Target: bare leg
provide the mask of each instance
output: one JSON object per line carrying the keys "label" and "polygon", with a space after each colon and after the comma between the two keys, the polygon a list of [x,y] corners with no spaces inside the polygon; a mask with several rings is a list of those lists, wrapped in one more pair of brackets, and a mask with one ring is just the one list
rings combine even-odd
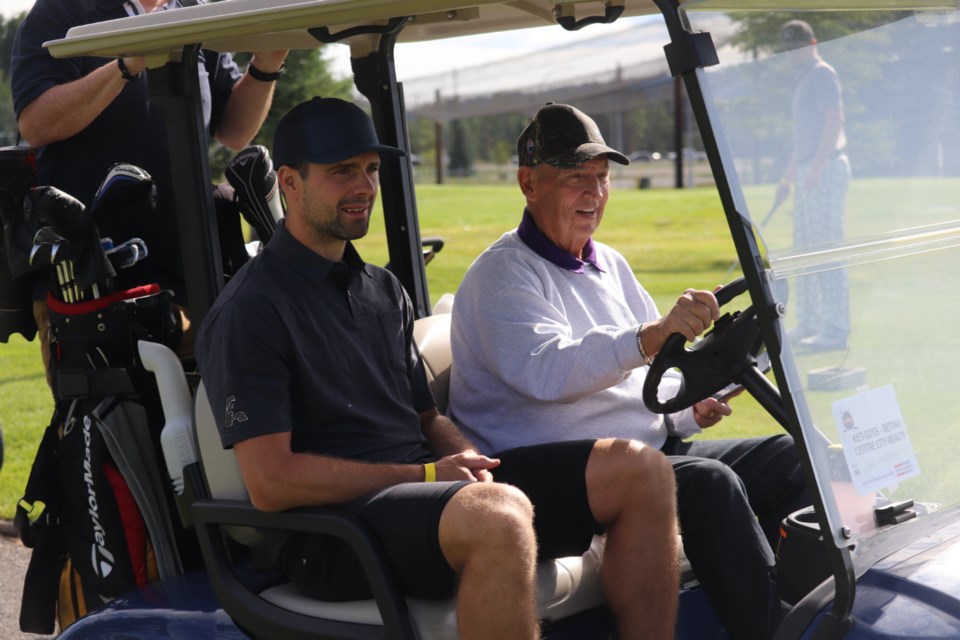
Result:
{"label": "bare leg", "polygon": [[440,519],[439,536],[441,549],[453,569],[460,574],[457,608],[459,633],[462,640],[483,639],[532,640],[538,637],[538,621],[535,609],[535,581],[536,541],[532,523],[534,510],[525,495],[516,488],[504,484],[474,483],[459,490],[446,506]]}
{"label": "bare leg", "polygon": [[602,580],[608,601],[617,618],[622,640],[674,638],[679,583],[675,480],[672,467],[660,452],[634,441],[608,439],[597,442],[589,458],[586,471],[588,498],[594,517],[607,528],[607,538],[602,565]]}

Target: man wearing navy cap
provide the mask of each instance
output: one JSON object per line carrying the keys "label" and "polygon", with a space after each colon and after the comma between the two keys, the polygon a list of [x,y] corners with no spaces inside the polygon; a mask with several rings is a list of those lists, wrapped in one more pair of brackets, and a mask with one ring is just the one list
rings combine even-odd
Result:
{"label": "man wearing navy cap", "polygon": [[[254,506],[270,512],[311,505],[340,506],[362,518],[377,534],[407,596],[458,597],[458,622],[461,638],[536,639],[535,561],[585,552],[595,532],[607,532],[602,581],[623,638],[671,638],[677,601],[677,535],[672,471],[660,453],[635,441],[609,439],[577,441],[503,452],[497,460],[482,455],[436,407],[413,336],[414,309],[393,274],[363,262],[351,242],[365,235],[377,191],[381,159],[404,155],[402,150],[379,144],[372,122],[357,106],[337,99],[316,98],[293,109],[277,127],[273,156],[288,212],[268,246],[233,277],[210,311],[199,337],[198,359],[224,446],[233,448]],[[340,545],[306,534],[277,534],[271,545],[277,562],[306,594],[325,599],[361,599],[370,595],[357,559]]]}

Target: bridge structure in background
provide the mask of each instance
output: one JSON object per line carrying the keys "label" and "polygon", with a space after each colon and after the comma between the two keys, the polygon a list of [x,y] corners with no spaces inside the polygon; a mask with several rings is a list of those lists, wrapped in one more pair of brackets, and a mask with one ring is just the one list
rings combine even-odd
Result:
{"label": "bridge structure in background", "polygon": [[[436,127],[437,148],[435,169],[438,183],[443,182],[443,125],[460,119],[511,114],[529,117],[542,105],[551,101],[572,104],[601,121],[608,144],[629,153],[634,150],[626,148],[624,118],[629,111],[659,104],[670,104],[674,129],[672,157],[675,188],[680,188],[692,182],[692,173],[683,167],[693,162],[689,151],[698,135],[689,112],[690,107],[681,83],[671,77],[663,48],[669,41],[666,27],[657,15],[631,19],[618,31],[521,55],[403,81],[405,100],[409,116],[432,120]],[[746,55],[730,43],[734,28],[724,17],[710,24],[709,30],[722,60],[738,60]]]}

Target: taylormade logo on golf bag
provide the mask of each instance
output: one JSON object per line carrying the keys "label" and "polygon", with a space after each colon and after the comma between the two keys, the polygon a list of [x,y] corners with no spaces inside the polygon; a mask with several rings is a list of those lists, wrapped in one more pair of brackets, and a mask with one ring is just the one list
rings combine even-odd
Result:
{"label": "taylormade logo on golf bag", "polygon": [[91,449],[91,421],[90,416],[84,416],[83,422],[84,452],[84,480],[87,490],[88,512],[92,521],[94,542],[91,546],[91,562],[94,573],[99,576],[106,577],[112,572],[115,559],[113,555],[106,547],[106,532],[100,523],[99,508],[94,483]]}

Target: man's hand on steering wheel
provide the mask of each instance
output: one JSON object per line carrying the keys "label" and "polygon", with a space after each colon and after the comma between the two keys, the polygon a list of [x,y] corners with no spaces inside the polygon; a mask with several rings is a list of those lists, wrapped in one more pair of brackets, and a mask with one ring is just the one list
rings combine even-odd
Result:
{"label": "man's hand on steering wheel", "polygon": [[642,335],[645,353],[652,356],[659,352],[670,335],[678,333],[684,336],[687,341],[692,341],[712,325],[714,321],[720,317],[719,305],[713,293],[705,290],[687,289],[680,297],[667,314],[655,321],[645,324]]}
{"label": "man's hand on steering wheel", "polygon": [[[753,393],[752,385],[763,393],[769,383],[757,369],[756,356],[763,347],[756,313],[752,305],[741,311],[736,311],[719,316],[718,308],[747,291],[746,281],[742,276],[712,293],[688,289],[664,320],[676,316],[673,332],[662,344],[654,343],[652,330],[650,346],[643,340],[640,352],[653,351],[654,345],[659,348],[648,369],[643,388],[643,399],[648,408],[657,413],[671,413],[700,404],[697,421],[701,424],[714,423],[726,412],[706,399],[734,382],[742,385]],[[668,399],[660,399],[660,383],[669,370],[679,372],[679,386],[674,396]],[[715,319],[712,329],[688,349],[685,345],[704,330],[710,319]],[[646,338],[648,332],[645,328],[641,335]]]}
{"label": "man's hand on steering wheel", "polygon": [[711,396],[693,405],[693,411],[695,420],[700,427],[705,429],[713,426],[720,422],[723,418],[731,415],[733,411],[732,407],[728,404],[728,400],[741,394],[743,390],[742,388],[730,395],[724,400],[719,400]]}

